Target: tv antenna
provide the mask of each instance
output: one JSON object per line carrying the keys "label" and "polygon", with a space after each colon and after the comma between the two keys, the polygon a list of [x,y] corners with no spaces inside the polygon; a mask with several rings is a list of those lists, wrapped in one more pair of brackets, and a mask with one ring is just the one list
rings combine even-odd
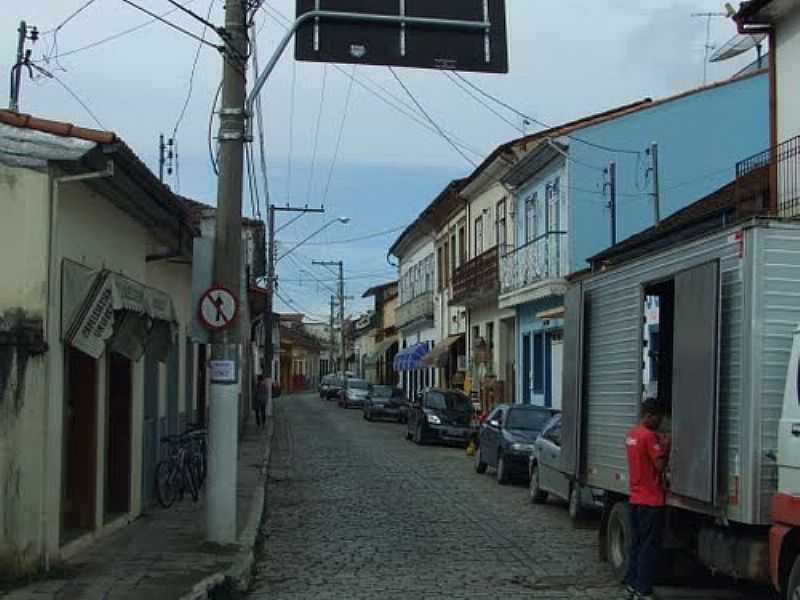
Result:
{"label": "tv antenna", "polygon": [[711,23],[713,18],[730,18],[730,9],[725,12],[699,12],[691,13],[691,17],[696,18],[706,18],[706,37],[704,46],[703,75],[703,85],[707,85],[708,66],[709,56],[715,47],[711,42]]}

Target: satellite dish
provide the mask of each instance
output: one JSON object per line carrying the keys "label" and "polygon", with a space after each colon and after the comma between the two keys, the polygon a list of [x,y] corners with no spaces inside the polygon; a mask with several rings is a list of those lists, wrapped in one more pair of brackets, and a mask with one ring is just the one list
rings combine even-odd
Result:
{"label": "satellite dish", "polygon": [[721,62],[738,56],[762,44],[766,36],[765,32],[755,34],[738,34],[729,40],[714,52],[709,58],[709,62]]}

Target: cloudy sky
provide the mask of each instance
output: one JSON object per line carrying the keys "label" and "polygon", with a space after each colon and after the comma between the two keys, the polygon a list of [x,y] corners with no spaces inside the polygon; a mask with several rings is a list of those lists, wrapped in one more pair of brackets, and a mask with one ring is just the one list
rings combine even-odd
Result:
{"label": "cloudy sky", "polygon": [[[272,200],[278,204],[325,205],[326,215],[307,215],[279,232],[285,249],[338,216],[351,217],[349,225],[334,225],[280,263],[281,295],[296,309],[322,317],[326,315],[333,275],[311,264],[311,259],[345,260],[352,311],[369,306],[360,296],[369,285],[390,279],[393,272],[386,259],[386,250],[397,234],[452,178],[466,175],[473,167],[435,133],[388,70],[380,67],[339,67],[295,62],[288,51],[263,91],[269,185]],[[0,31],[0,63],[7,74],[15,59],[17,22],[23,19],[45,33],[33,47],[33,58],[59,80],[42,77],[24,82],[20,110],[39,116],[114,130],[156,171],[159,132],[171,137],[185,103],[186,112],[177,129],[179,178],[173,173],[168,182],[182,193],[213,205],[217,188],[208,152],[208,128],[214,95],[221,76],[221,59],[214,49],[202,46],[191,78],[198,42],[172,29],[119,0],[95,0],[58,30],[53,31],[88,0],[37,0],[4,6],[4,30]],[[470,80],[535,119],[554,124],[646,97],[656,98],[702,85],[706,20],[691,13],[725,10],[716,0],[558,0],[507,0],[510,65],[509,75],[464,75]],[[467,156],[477,162],[498,144],[518,136],[525,126],[519,117],[500,108],[503,120],[466,94],[445,73],[422,70],[398,70],[402,82],[437,123],[468,146]],[[258,54],[262,65],[285,30],[285,18],[293,16],[294,0],[267,0],[256,21]],[[749,55],[726,63],[708,65],[708,82],[727,78],[755,57]],[[222,0],[179,0],[193,10],[222,24]],[[720,45],[736,32],[732,22],[721,17],[711,20],[711,44]],[[165,18],[200,35],[203,26],[177,10]],[[160,16],[174,9],[167,0],[134,0]],[[8,76],[0,77],[0,93],[8,97]],[[382,233],[350,244],[341,242]]]}

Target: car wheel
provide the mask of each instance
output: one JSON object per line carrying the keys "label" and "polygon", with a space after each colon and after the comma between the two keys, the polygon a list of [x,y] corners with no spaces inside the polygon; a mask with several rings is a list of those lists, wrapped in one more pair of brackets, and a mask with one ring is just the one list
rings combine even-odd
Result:
{"label": "car wheel", "polygon": [[569,499],[569,516],[574,521],[578,521],[583,520],[586,516],[586,511],[581,503],[580,496],[580,487],[576,484],[572,484],[570,488]]}
{"label": "car wheel", "polygon": [[498,457],[496,469],[496,477],[497,483],[503,485],[508,483],[509,479],[508,466],[505,458],[502,452],[498,451]]}
{"label": "car wheel", "polygon": [[534,463],[531,467],[529,486],[529,496],[532,503],[541,504],[547,501],[548,493],[540,488],[539,468],[537,463]]}
{"label": "car wheel", "polygon": [[422,429],[422,425],[418,424],[415,430],[414,438],[414,442],[419,445],[424,445],[424,435]]}
{"label": "car wheel", "polygon": [[363,411],[362,412],[362,417],[363,419],[368,421],[369,420],[366,409]]}
{"label": "car wheel", "polygon": [[410,442],[413,438],[413,436],[411,432],[410,432],[407,427],[405,435],[405,439]]}
{"label": "car wheel", "polygon": [[487,463],[482,460],[480,445],[475,453],[475,469],[478,474],[484,474],[487,469]]}
{"label": "car wheel", "polygon": [[617,502],[611,509],[606,525],[605,541],[606,545],[606,555],[613,571],[618,580],[622,580],[626,575],[629,557],[629,550],[631,538],[629,515],[629,505],[625,502]]}

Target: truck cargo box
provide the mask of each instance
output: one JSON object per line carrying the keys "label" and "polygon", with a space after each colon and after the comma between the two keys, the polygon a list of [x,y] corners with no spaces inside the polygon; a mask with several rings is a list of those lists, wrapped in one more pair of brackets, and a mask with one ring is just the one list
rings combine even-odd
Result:
{"label": "truck cargo box", "polygon": [[[609,268],[572,282],[565,298],[566,313],[563,394],[563,464],[565,471],[585,484],[620,494],[627,494],[627,468],[623,441],[626,431],[639,420],[639,404],[646,395],[657,395],[671,409],[667,422],[674,440],[670,461],[670,503],[744,524],[769,524],[770,499],[777,489],[777,430],[794,329],[800,322],[800,226],[772,220],[752,220]],[[657,305],[657,323],[646,313]]]}

